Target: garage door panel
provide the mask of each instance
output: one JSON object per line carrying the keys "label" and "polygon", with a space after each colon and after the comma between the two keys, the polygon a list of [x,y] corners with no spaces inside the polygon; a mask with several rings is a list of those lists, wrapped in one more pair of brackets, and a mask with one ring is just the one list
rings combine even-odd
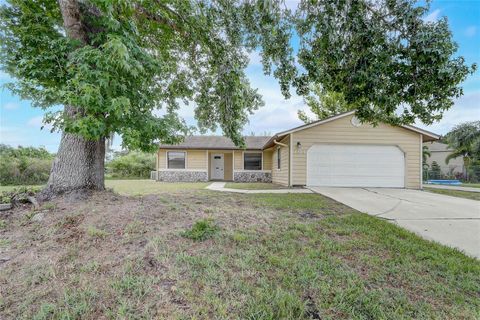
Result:
{"label": "garage door panel", "polygon": [[[371,177],[370,179],[366,179],[363,177],[348,177],[345,179],[341,180],[337,177],[326,177],[318,183],[312,184],[309,186],[320,186],[343,187],[367,187],[378,188],[382,187],[389,188],[401,188],[403,184],[399,179],[393,179],[390,177]],[[359,181],[359,179],[364,179],[364,181]]]}
{"label": "garage door panel", "polygon": [[307,153],[307,185],[314,186],[379,187],[404,187],[405,173],[404,154],[397,146],[361,145],[331,145],[315,145],[310,148]]}

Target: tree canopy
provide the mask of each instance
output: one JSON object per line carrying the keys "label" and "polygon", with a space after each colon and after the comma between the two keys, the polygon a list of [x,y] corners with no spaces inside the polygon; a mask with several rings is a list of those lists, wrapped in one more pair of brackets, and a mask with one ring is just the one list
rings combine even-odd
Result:
{"label": "tree canopy", "polygon": [[299,64],[306,70],[296,78],[297,92],[303,95],[308,92],[310,82],[320,83],[327,92],[342,92],[347,104],[356,109],[356,116],[362,120],[375,123],[381,121],[396,124],[405,124],[412,123],[418,119],[426,125],[441,119],[443,112],[452,106],[455,98],[463,94],[460,84],[477,65],[467,66],[463,57],[456,56],[457,45],[453,40],[445,16],[437,21],[425,21],[424,18],[429,9],[429,0],[425,5],[415,0],[362,0],[358,1],[332,0],[305,1],[300,2],[296,15],[296,30],[300,37]]}
{"label": "tree canopy", "polygon": [[[445,18],[430,23],[422,19],[428,10],[428,5],[422,5],[413,0],[302,0],[294,14],[280,1],[268,0],[221,1],[201,0],[144,0],[140,1],[92,0],[37,0],[9,0],[0,8],[0,62],[4,70],[16,79],[9,87],[14,92],[47,110],[46,118],[55,128],[93,140],[119,134],[125,146],[131,149],[153,150],[157,142],[170,143],[177,141],[190,129],[176,113],[182,104],[195,103],[195,118],[201,131],[218,127],[239,146],[243,143],[241,131],[250,114],[264,104],[261,97],[250,84],[245,73],[249,51],[260,50],[265,73],[272,74],[279,82],[282,94],[288,99],[292,88],[302,95],[308,95],[311,83],[319,84],[327,91],[341,94],[346,103],[357,111],[357,115],[362,121],[400,123],[412,123],[416,118],[427,124],[441,118],[443,112],[451,107],[454,99],[462,94],[460,84],[475,66],[467,66],[462,57],[455,56],[457,49]],[[70,37],[65,27],[59,5],[62,1],[78,4],[79,29],[85,35],[83,41]],[[47,111],[54,105],[75,105],[75,113]],[[291,45],[294,32],[301,38],[297,60]]]}
{"label": "tree canopy", "polygon": [[464,122],[456,126],[445,136],[445,139],[448,144],[453,150],[446,159],[447,164],[452,159],[459,157],[463,158],[467,167],[472,162],[480,162],[480,121]]}
{"label": "tree canopy", "polygon": [[324,90],[322,86],[317,84],[312,86],[309,93],[304,99],[305,104],[309,107],[310,111],[314,114],[314,118],[310,118],[305,111],[301,110],[298,111],[299,119],[306,123],[309,123],[313,121],[325,119],[325,118],[348,111],[350,111],[353,107],[347,104],[344,97],[342,93],[334,92],[328,92]]}
{"label": "tree canopy", "polygon": [[275,64],[274,74],[281,80],[283,92],[288,95],[289,86],[295,74],[289,41],[291,30],[287,14],[276,2],[228,1],[159,1],[155,0],[137,1],[91,0],[78,2],[82,33],[86,34],[86,44],[68,36],[57,0],[10,0],[1,9],[1,63],[4,69],[17,80],[9,88],[23,98],[32,99],[35,105],[46,109],[55,105],[73,105],[79,112],[74,116],[61,112],[47,112],[46,120],[64,131],[77,134],[92,140],[118,133],[126,146],[135,149],[150,150],[158,140],[167,143],[176,141],[189,129],[176,113],[182,103],[196,103],[195,115],[201,129],[214,129],[219,125],[225,134],[238,144],[242,143],[241,129],[248,119],[248,115],[263,104],[261,97],[250,85],[244,71],[248,63],[248,50],[262,47],[264,67],[271,70]]}

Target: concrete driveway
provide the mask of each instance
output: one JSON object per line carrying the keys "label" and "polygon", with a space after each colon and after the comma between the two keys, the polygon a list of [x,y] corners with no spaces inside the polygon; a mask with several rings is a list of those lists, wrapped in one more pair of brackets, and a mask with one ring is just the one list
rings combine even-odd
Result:
{"label": "concrete driveway", "polygon": [[480,202],[478,201],[431,193],[424,191],[416,190],[381,188],[345,188],[323,187],[310,187],[311,190],[333,199],[357,210],[363,212],[389,220],[427,239],[436,241],[443,244],[460,249],[469,255],[480,258]]}

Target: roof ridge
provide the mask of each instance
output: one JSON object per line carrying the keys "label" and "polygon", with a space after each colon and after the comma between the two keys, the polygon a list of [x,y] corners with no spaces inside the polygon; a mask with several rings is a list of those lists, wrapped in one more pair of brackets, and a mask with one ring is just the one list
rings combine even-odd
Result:
{"label": "roof ridge", "polygon": [[[222,137],[230,139],[226,136],[222,135],[188,135],[185,137]],[[246,135],[241,137],[258,137],[262,138],[267,137],[271,137],[274,135]]]}
{"label": "roof ridge", "polygon": [[[215,135],[191,135],[185,137],[183,141],[177,144],[160,144],[159,147],[162,148],[182,149],[180,148],[189,149],[222,149],[237,150],[245,149],[238,146],[237,147],[231,139],[225,136]],[[243,136],[246,145],[246,149],[257,150],[262,150],[265,143],[271,139],[271,136]]]}

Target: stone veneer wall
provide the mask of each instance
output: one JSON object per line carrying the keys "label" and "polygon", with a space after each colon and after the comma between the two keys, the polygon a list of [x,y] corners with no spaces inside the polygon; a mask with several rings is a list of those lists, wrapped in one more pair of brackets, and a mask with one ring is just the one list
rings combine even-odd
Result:
{"label": "stone veneer wall", "polygon": [[234,174],[234,181],[237,182],[266,182],[271,183],[272,181],[272,177],[271,172],[265,172],[245,171],[235,171]]}
{"label": "stone veneer wall", "polygon": [[206,171],[201,171],[179,170],[166,170],[164,171],[157,171],[155,176],[153,173],[151,177],[157,178],[155,179],[159,181],[172,182],[201,182],[208,181],[208,176]]}

